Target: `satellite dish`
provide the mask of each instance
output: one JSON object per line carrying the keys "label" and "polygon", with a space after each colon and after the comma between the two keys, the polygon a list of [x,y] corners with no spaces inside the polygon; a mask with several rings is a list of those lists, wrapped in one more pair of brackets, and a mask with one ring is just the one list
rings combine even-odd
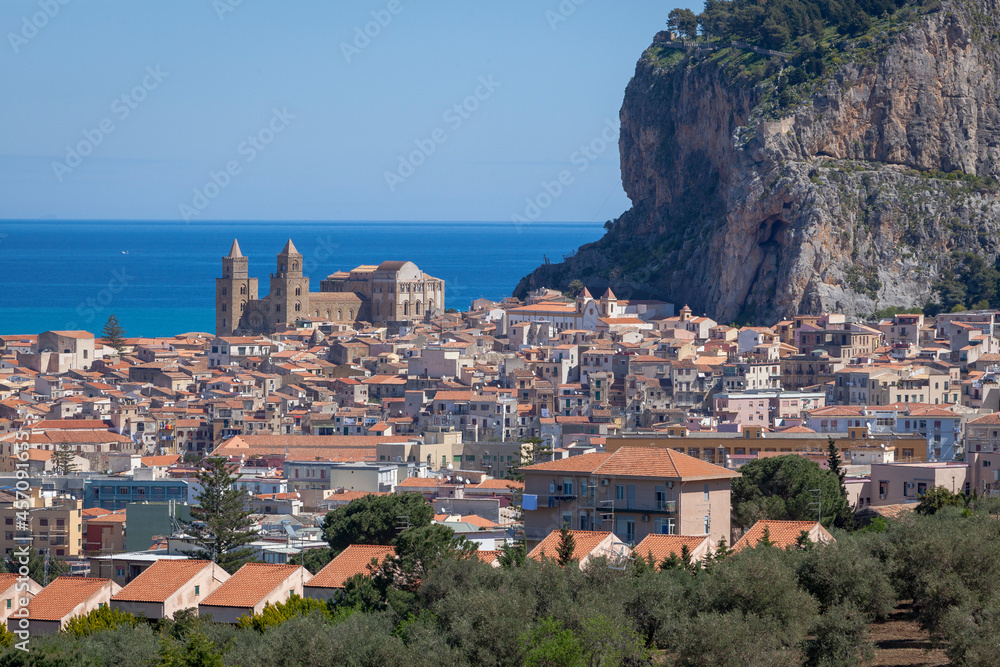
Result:
{"label": "satellite dish", "polygon": [[453,464],[449,463],[447,466],[448,471],[449,470],[453,470]]}

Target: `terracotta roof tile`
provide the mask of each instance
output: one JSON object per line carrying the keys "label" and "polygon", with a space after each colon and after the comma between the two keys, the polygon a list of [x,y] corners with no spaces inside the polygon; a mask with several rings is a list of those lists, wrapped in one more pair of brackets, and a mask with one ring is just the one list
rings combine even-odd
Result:
{"label": "terracotta roof tile", "polygon": [[[252,607],[302,567],[295,565],[256,563],[247,563],[202,602],[200,605],[230,607]],[[306,572],[304,576],[308,579],[312,577]]]}
{"label": "terracotta roof tile", "polygon": [[[603,541],[611,534],[610,532],[594,531],[570,530],[569,533],[574,537],[575,547],[572,558],[579,561],[587,556]],[[541,560],[543,556],[555,559],[561,535],[560,530],[554,530],[527,555],[536,560]]]}
{"label": "terracotta roof tile", "polygon": [[380,563],[386,557],[395,553],[394,547],[378,545],[350,545],[313,577],[307,586],[322,588],[342,588],[347,580],[358,574],[367,574],[369,565],[374,558]]}
{"label": "terracotta roof tile", "polygon": [[188,582],[206,568],[213,565],[212,561],[184,559],[162,559],[155,562],[121,590],[118,594],[114,595],[111,599],[120,601],[162,602],[175,593],[182,586]]}
{"label": "terracotta roof tile", "polygon": [[775,546],[782,548],[794,545],[803,531],[809,532],[815,527],[817,522],[813,521],[793,521],[759,520],[733,545],[733,550],[739,550],[757,545],[764,535],[765,530],[767,530],[769,539]]}
{"label": "terracotta roof tile", "polygon": [[654,447],[622,447],[612,453],[598,453],[586,454],[524,467],[522,470],[563,471],[596,475],[667,478],[700,478],[739,477],[738,473],[670,449]]}
{"label": "terracotta roof tile", "polygon": [[74,608],[98,592],[103,586],[112,580],[107,579],[70,576],[60,576],[50,583],[32,599],[28,607],[31,620],[59,621],[72,612]]}
{"label": "terracotta roof tile", "polygon": [[634,556],[645,558],[651,553],[656,563],[659,563],[673,554],[680,556],[685,544],[692,553],[710,537],[706,535],[687,536],[681,535],[648,534],[633,550]]}

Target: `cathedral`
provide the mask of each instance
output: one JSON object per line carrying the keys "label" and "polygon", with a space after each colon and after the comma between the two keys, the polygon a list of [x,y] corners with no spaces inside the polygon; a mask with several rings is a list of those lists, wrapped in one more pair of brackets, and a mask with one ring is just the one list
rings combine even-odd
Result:
{"label": "cathedral", "polygon": [[294,326],[297,321],[306,320],[355,325],[364,322],[380,325],[397,325],[421,320],[441,312],[444,307],[444,281],[425,274],[410,261],[385,261],[378,265],[362,265],[348,272],[337,271],[320,282],[320,292],[309,292],[309,277],[302,276],[303,258],[290,239],[277,256],[276,271],[270,275],[269,294],[258,298],[258,280],[249,276],[249,260],[241,252],[238,242],[234,240],[228,256],[222,258],[222,277],[216,279],[216,334],[220,336],[243,334],[268,334]]}

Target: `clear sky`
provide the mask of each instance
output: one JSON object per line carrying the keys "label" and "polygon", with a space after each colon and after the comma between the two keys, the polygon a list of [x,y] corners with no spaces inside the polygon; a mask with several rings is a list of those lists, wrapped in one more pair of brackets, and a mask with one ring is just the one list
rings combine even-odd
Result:
{"label": "clear sky", "polygon": [[354,0],[305,0],[289,2],[255,0],[4,0],[0,5],[0,85],[5,92],[0,101],[0,218],[228,220],[510,220],[513,214],[545,220],[600,221],[616,217],[630,205],[621,186],[617,142],[618,112],[637,59],[678,3],[698,10],[701,4],[648,0]]}

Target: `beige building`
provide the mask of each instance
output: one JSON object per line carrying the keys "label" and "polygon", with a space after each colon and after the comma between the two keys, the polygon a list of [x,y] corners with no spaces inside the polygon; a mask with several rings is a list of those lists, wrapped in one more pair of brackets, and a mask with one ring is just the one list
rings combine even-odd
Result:
{"label": "beige building", "polygon": [[286,602],[292,593],[303,597],[304,587],[313,577],[304,567],[292,565],[255,563],[247,563],[211,594],[198,603],[199,615],[211,614],[215,622],[236,624],[241,616],[250,616],[260,613],[267,603],[274,604]]}
{"label": "beige building", "polygon": [[870,478],[861,483],[847,485],[849,490],[848,501],[860,509],[864,507],[913,503],[918,503],[922,495],[931,488],[939,486],[955,493],[967,493],[975,482],[970,482],[970,464],[963,462],[920,462],[909,463],[872,464]]}
{"label": "beige building", "polygon": [[17,353],[18,364],[41,373],[65,373],[71,370],[87,370],[95,361],[95,335],[86,331],[46,331],[38,336],[31,353]]}
{"label": "beige building", "polygon": [[229,574],[218,565],[210,561],[186,559],[180,560],[164,559],[157,561],[111,598],[112,608],[138,615],[148,619],[172,618],[177,611],[190,608],[197,609],[201,600],[205,599],[230,578]]}
{"label": "beige building", "polygon": [[360,266],[349,272],[336,272],[320,282],[320,292],[309,292],[309,278],[302,273],[306,260],[290,239],[276,258],[276,271],[270,274],[270,291],[266,296],[258,297],[258,281],[249,275],[249,260],[243,254],[235,239],[228,255],[222,258],[222,277],[216,279],[216,335],[231,336],[235,333],[267,334],[293,326],[302,321],[316,321],[334,324],[355,324],[362,321],[383,324],[414,322],[444,311],[444,281],[425,274],[411,261],[386,261],[377,266]]}
{"label": "beige building", "polygon": [[27,606],[25,602],[29,603],[44,587],[29,578],[23,581],[17,573],[0,573],[0,621],[6,625],[9,618],[21,608]]}
{"label": "beige building", "polygon": [[529,544],[540,543],[551,531],[566,527],[583,530],[611,531],[627,544],[635,544],[650,534],[708,535],[715,542],[730,535],[730,484],[738,473],[665,448],[641,447],[621,447],[612,452],[585,454],[520,468],[525,476],[524,502],[525,530]]}
{"label": "beige building", "polygon": [[35,548],[41,551],[47,550],[52,557],[73,558],[80,556],[83,550],[82,537],[82,500],[61,496],[53,497],[43,496],[40,489],[34,489],[27,501],[29,505],[27,523],[18,520],[17,514],[20,510],[15,509],[13,502],[0,503],[0,515],[4,525],[0,548],[3,554],[8,555],[21,543],[16,538],[31,537]]}
{"label": "beige building", "polygon": [[1000,413],[991,413],[967,422],[966,427],[966,451],[970,454],[980,452],[1000,452]]}
{"label": "beige building", "polygon": [[[574,540],[574,550],[570,559],[576,561],[581,569],[585,569],[590,560],[596,558],[606,558],[612,566],[623,565],[625,560],[629,558],[632,551],[630,547],[619,539],[611,532],[579,530],[569,531]],[[539,560],[556,558],[562,534],[560,530],[553,530],[529,553],[528,557]]]}
{"label": "beige building", "polygon": [[[50,583],[35,596],[28,605],[27,630],[31,635],[54,634],[65,628],[67,622],[74,617],[85,615],[98,608],[109,604],[112,596],[122,588],[109,579],[60,576]],[[12,631],[21,629],[19,617],[11,616],[8,620],[8,628]]]}
{"label": "beige building", "polygon": [[798,428],[785,432],[770,432],[759,426],[743,426],[740,432],[690,431],[683,425],[668,426],[665,433],[609,436],[606,445],[608,451],[614,451],[621,447],[643,447],[668,448],[708,462],[734,464],[773,452],[784,454],[816,454],[825,456],[830,437],[844,454],[859,443],[891,446],[895,448],[897,459],[912,461],[925,461],[927,456],[927,439],[917,434],[885,434],[869,435],[867,427],[851,427],[845,432],[817,433],[809,429]]}

